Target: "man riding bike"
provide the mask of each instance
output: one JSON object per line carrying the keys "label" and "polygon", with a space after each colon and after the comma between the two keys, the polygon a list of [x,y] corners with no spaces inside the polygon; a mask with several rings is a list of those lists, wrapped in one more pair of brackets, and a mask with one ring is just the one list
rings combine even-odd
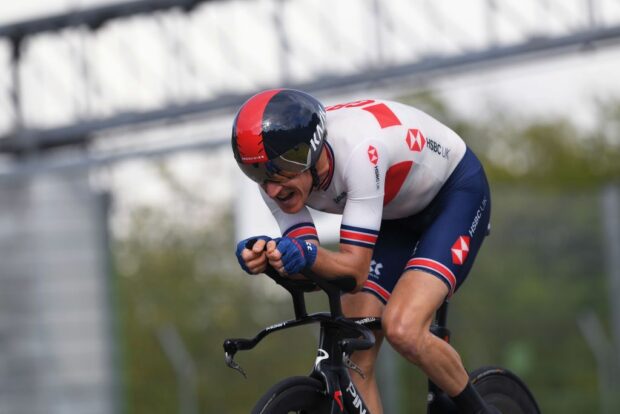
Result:
{"label": "man riding bike", "polygon": [[[239,109],[233,124],[232,147],[237,164],[247,176],[259,184],[262,196],[278,223],[283,237],[256,236],[257,241],[251,249],[246,248],[247,239],[238,243],[236,253],[241,267],[249,274],[263,273],[268,263],[283,276],[292,276],[306,268],[325,277],[354,276],[357,283],[356,293],[342,296],[343,311],[349,317],[382,316],[383,335],[400,354],[423,370],[428,377],[448,394],[462,413],[496,413],[496,409],[485,403],[468,380],[468,375],[457,352],[448,344],[429,332],[435,310],[464,283],[487,232],[490,218],[490,191],[482,165],[460,137],[450,129],[416,108],[395,102],[372,99],[325,107],[315,98],[303,92],[289,89],[265,90],[251,98]],[[373,414],[383,413],[373,367],[383,338],[378,335],[374,349],[353,354],[353,361],[367,373],[366,380],[355,376],[355,383]],[[322,248],[308,208],[342,215],[339,250],[335,252]]]}

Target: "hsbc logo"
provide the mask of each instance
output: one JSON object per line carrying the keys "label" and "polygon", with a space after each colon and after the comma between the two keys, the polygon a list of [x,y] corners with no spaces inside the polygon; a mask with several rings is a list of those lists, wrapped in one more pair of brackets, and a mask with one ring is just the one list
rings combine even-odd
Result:
{"label": "hsbc logo", "polygon": [[370,145],[368,148],[368,156],[371,163],[376,166],[378,162],[379,158],[377,150],[374,146]]}
{"label": "hsbc logo", "polygon": [[422,133],[422,132],[417,129],[413,128],[408,130],[406,140],[408,146],[411,151],[417,152],[421,152],[424,148],[426,144],[426,139]]}
{"label": "hsbc logo", "polygon": [[475,215],[469,230],[469,234],[472,238],[473,237],[475,233],[483,213],[486,209],[488,201],[486,197],[485,197]]}
{"label": "hsbc logo", "polygon": [[374,167],[374,171],[376,184],[376,190],[380,189],[380,176],[379,169],[378,165],[379,157],[377,149],[374,146],[370,145],[369,146],[367,151],[369,159],[371,163]]}
{"label": "hsbc logo", "polygon": [[449,154],[451,150],[450,148],[444,147],[440,144],[432,139],[428,139],[427,142],[427,148],[446,159],[449,159]]}
{"label": "hsbc logo", "polygon": [[470,242],[470,236],[459,236],[455,243],[453,245],[451,249],[452,256],[452,260],[455,265],[462,265],[467,258],[469,250]]}
{"label": "hsbc logo", "polygon": [[424,136],[420,130],[413,128],[408,130],[406,140],[406,142],[410,150],[414,152],[421,152],[425,147],[446,159],[449,159],[449,154],[452,149],[444,147],[439,143],[430,138],[428,139]]}

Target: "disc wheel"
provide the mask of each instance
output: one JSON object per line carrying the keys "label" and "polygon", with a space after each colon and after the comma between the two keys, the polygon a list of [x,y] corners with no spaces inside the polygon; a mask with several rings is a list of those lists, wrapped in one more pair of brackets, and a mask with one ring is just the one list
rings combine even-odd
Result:
{"label": "disc wheel", "polygon": [[271,387],[261,398],[253,409],[251,413],[256,414],[322,414],[329,413],[331,401],[325,394],[323,384],[319,381],[313,378],[307,377],[292,377],[284,380]]}
{"label": "disc wheel", "polygon": [[505,369],[496,367],[484,367],[475,371],[470,374],[470,380],[485,401],[500,410],[502,414],[541,414],[538,405],[533,395],[524,382],[517,376],[513,373]]}

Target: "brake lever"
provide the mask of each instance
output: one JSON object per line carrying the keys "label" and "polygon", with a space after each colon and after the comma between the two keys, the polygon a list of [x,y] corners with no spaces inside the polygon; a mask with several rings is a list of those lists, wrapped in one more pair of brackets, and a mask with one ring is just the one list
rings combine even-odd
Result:
{"label": "brake lever", "polygon": [[234,353],[231,353],[225,352],[225,361],[228,367],[233,369],[237,371],[241,374],[242,374],[245,379],[247,379],[247,377],[246,373],[242,367],[234,360]]}
{"label": "brake lever", "polygon": [[228,367],[233,369],[237,371],[243,375],[247,379],[246,373],[243,369],[234,359],[234,357],[239,348],[237,344],[234,340],[229,340],[224,341],[225,357],[225,361]]}

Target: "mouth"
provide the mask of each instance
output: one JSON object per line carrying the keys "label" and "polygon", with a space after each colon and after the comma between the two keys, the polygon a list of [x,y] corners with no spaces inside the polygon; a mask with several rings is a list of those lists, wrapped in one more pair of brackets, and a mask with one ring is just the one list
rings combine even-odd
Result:
{"label": "mouth", "polygon": [[288,192],[282,192],[279,194],[278,194],[276,198],[280,201],[285,202],[293,198],[294,196],[294,192],[292,191]]}

